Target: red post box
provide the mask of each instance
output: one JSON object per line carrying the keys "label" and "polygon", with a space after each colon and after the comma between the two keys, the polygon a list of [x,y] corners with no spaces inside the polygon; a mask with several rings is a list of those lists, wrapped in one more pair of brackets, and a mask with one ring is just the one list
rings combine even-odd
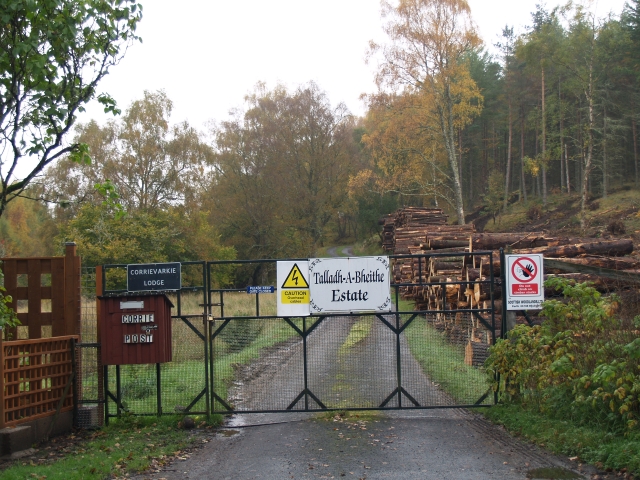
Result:
{"label": "red post box", "polygon": [[101,356],[103,365],[148,364],[170,362],[172,358],[171,341],[171,309],[173,305],[165,295],[140,295],[132,296],[100,297],[100,320]]}

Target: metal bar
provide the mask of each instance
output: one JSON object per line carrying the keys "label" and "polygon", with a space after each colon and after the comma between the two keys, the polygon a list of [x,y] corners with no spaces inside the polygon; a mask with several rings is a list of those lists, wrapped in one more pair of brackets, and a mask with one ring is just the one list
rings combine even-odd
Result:
{"label": "metal bar", "polygon": [[[201,332],[194,326],[189,321],[185,316],[177,316],[171,318],[180,318],[197,336],[204,341],[205,338]],[[195,315],[198,317],[201,315]]]}
{"label": "metal bar", "polygon": [[286,409],[286,411],[288,411],[292,410],[294,406],[298,403],[303,396],[307,397],[306,396],[306,390],[303,390],[303,391],[299,393],[297,397],[292,401]]}
{"label": "metal bar", "polygon": [[[462,409],[487,408],[491,408],[493,405],[482,404],[478,405],[472,404],[462,404],[458,405],[444,405],[426,406],[414,407],[416,406],[397,408],[399,407],[389,407],[385,408],[375,407],[350,407],[348,411],[370,411],[391,410],[395,411],[406,410],[416,410],[414,411],[425,410]],[[292,410],[270,409],[263,409],[261,410],[241,410],[215,411],[212,413],[225,415],[234,414],[254,414],[277,413],[291,413]],[[309,409],[310,412],[344,411],[344,407],[330,407],[325,408],[319,408]],[[395,391],[393,395],[397,394]]]}
{"label": "metal bar", "polygon": [[480,397],[475,403],[475,405],[480,405],[489,395],[492,389],[490,387],[485,394]]}
{"label": "metal bar", "polygon": [[260,315],[259,310],[260,312],[259,298],[259,294],[257,293],[255,294],[256,298],[256,316],[259,317]]}
{"label": "metal bar", "polygon": [[[318,317],[314,317],[318,320],[307,330],[306,335],[307,336],[308,336],[327,318],[326,314]],[[311,317],[309,318],[315,318]]]}
{"label": "metal bar", "polygon": [[208,395],[207,389],[206,388],[201,391],[191,403],[184,409],[184,413],[188,413],[191,409],[205,394]]}
{"label": "metal bar", "polygon": [[207,264],[203,262],[202,270],[203,278],[203,284],[206,288],[203,291],[203,303],[204,301],[202,317],[204,336],[203,340],[204,356],[204,365],[205,369],[204,376],[204,382],[206,394],[205,405],[207,420],[210,420],[210,395],[209,372],[209,345],[210,343],[208,315],[206,304],[209,295],[208,290],[210,287],[210,278]]}
{"label": "metal bar", "polygon": [[156,362],[157,391],[157,416],[161,417],[162,413],[162,400],[161,377],[161,364]]}
{"label": "metal bar", "polygon": [[404,332],[405,329],[416,319],[418,315],[419,314],[415,313],[405,322],[404,322],[402,326],[400,327],[399,332],[400,333]]}
{"label": "metal bar", "polygon": [[416,407],[420,407],[419,401],[418,403],[413,396],[411,396],[402,386],[401,389],[401,393],[403,393]]}
{"label": "metal bar", "polygon": [[396,387],[380,405],[378,408],[380,409],[384,409],[387,403],[395,396],[399,393],[399,389],[397,388]]}
{"label": "metal bar", "polygon": [[398,401],[398,406],[402,408],[402,397],[401,393],[402,385],[401,357],[400,332],[400,314],[396,312],[395,316],[396,318],[396,355],[397,363],[396,367],[397,375]]}
{"label": "metal bar", "polygon": [[121,413],[120,410],[122,405],[121,400],[121,384],[120,365],[116,365],[116,391],[117,411],[117,415],[119,418]]}
{"label": "metal bar", "polygon": [[398,333],[396,328],[389,322],[386,320],[382,314],[377,314],[376,317],[384,323],[392,332],[397,334]]}
{"label": "metal bar", "polygon": [[103,369],[103,376],[105,397],[104,403],[105,405],[104,409],[105,417],[105,424],[107,427],[109,423],[108,402],[108,397],[109,393],[108,386],[108,366],[104,364]]}
{"label": "metal bar", "polygon": [[523,310],[519,313],[523,313],[522,314],[525,318],[528,323],[529,326],[533,326],[534,324],[534,323],[528,315],[526,311],[524,310]]}
{"label": "metal bar", "polygon": [[209,322],[207,321],[206,308],[203,314],[203,327],[205,335],[205,338],[203,342],[204,346],[204,365],[205,369],[204,376],[204,380],[206,396],[205,403],[206,404],[207,420],[211,419],[210,418],[210,395],[209,372],[209,348],[210,344],[209,327]]}
{"label": "metal bar", "polygon": [[506,263],[504,249],[500,248],[501,273],[502,285],[501,283],[502,291],[502,308],[501,331],[501,338],[506,338],[506,330],[507,308],[507,290]]}
{"label": "metal bar", "polygon": [[304,332],[303,339],[303,360],[304,380],[305,402],[305,411],[308,411],[308,395],[305,393],[308,392],[308,369],[307,348],[306,325],[306,317],[303,317],[303,334]]}
{"label": "metal bar", "polygon": [[287,323],[302,337],[304,337],[305,333],[296,326],[295,323],[292,322],[289,317],[283,317],[283,320]]}
{"label": "metal bar", "polygon": [[[220,397],[214,392],[213,395],[214,399],[216,400],[221,404],[228,410],[226,411],[232,412],[235,410],[230,406]],[[214,410],[214,412],[218,413],[218,412]]]}
{"label": "metal bar", "polygon": [[477,312],[473,312],[472,315],[476,318],[490,331],[494,330],[493,329],[492,326],[488,323],[486,319],[483,317]]}
{"label": "metal bar", "polygon": [[316,397],[309,389],[307,392],[307,394],[322,408],[320,409],[326,410],[326,407],[321,400]]}
{"label": "metal bar", "polygon": [[231,320],[230,318],[225,320],[224,320],[223,324],[214,331],[211,335],[211,339],[213,340],[226,326]]}

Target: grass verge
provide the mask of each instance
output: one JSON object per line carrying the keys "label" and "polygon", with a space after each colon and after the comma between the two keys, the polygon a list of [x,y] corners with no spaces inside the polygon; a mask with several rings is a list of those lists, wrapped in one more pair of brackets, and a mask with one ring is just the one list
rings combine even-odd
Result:
{"label": "grass verge", "polygon": [[[420,365],[424,373],[457,401],[463,404],[474,404],[488,391],[489,383],[484,369],[466,365],[464,361],[464,347],[457,345],[453,345],[446,340],[443,335],[425,321],[416,319],[405,331],[406,338],[412,354]],[[489,395],[483,404],[493,402],[493,396]]]}
{"label": "grass verge", "polygon": [[640,475],[640,434],[636,433],[625,436],[617,436],[609,432],[593,427],[579,426],[569,421],[551,418],[520,405],[512,404],[503,404],[481,411],[485,416],[493,422],[502,425],[513,434],[527,439],[554,453],[559,454],[578,457],[581,461],[595,465],[600,469],[624,470],[635,475]]}
{"label": "grass verge", "polygon": [[112,477],[121,478],[133,473],[157,470],[175,459],[185,458],[185,450],[204,440],[196,433],[221,423],[222,416],[212,416],[208,425],[204,422],[204,418],[194,417],[199,429],[195,431],[185,430],[178,428],[179,416],[167,416],[162,418],[138,417],[127,417],[117,421],[112,421],[110,425],[95,432],[85,432],[87,437],[80,438],[73,435],[66,438],[58,437],[37,451],[33,457],[19,460],[0,471],[0,477],[4,480],[44,479],[51,480],[58,479],[62,480],[101,479]]}

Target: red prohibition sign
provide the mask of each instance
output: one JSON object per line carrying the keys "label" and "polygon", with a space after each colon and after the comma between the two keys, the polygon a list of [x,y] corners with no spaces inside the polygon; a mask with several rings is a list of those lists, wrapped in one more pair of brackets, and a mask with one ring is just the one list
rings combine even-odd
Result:
{"label": "red prohibition sign", "polygon": [[521,257],[513,262],[511,271],[512,271],[513,278],[519,282],[527,283],[533,281],[536,277],[538,272],[538,268],[535,262],[531,259],[527,257]]}

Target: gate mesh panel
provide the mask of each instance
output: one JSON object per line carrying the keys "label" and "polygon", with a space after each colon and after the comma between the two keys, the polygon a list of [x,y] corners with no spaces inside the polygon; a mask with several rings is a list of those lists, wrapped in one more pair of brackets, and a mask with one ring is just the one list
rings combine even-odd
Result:
{"label": "gate mesh panel", "polygon": [[[303,339],[292,326],[282,319],[251,319],[233,319],[226,323],[219,321],[213,322],[212,331],[216,332],[213,344],[214,372],[214,391],[230,406],[238,411],[273,410],[285,410],[303,389]],[[224,411],[226,407],[214,399],[214,410]],[[300,319],[293,322],[300,330],[304,324]],[[295,409],[304,408],[303,404]]]}
{"label": "gate mesh panel", "polygon": [[[468,351],[469,347],[481,350],[486,357],[488,343],[470,342],[471,334],[478,338],[491,338],[486,329],[468,313],[459,313],[454,315],[430,314],[417,316],[402,333],[402,365],[403,387],[423,406],[441,406],[474,405],[487,393],[489,386],[487,375],[479,364],[473,365]],[[488,396],[480,403],[485,404],[493,404],[493,396]],[[402,315],[404,321],[410,319],[411,315]]]}
{"label": "gate mesh panel", "polygon": [[[387,324],[375,315],[360,315],[305,319],[307,331],[318,322],[306,338],[307,368],[307,391],[305,396],[304,373],[304,342],[302,336],[282,319],[232,319],[227,322],[217,321],[213,353],[214,363],[214,390],[234,411],[252,411],[390,408],[441,407],[493,403],[493,396],[487,395],[489,384],[482,366],[470,364],[467,352],[470,337],[490,339],[490,332],[468,314],[446,316],[401,314],[398,326],[411,322],[398,337],[391,327],[396,327],[396,314],[382,315]],[[226,406],[215,399],[214,411],[225,412]],[[303,320],[297,319],[295,323],[302,331]],[[398,379],[398,352],[401,368]]]}
{"label": "gate mesh panel", "polygon": [[95,268],[83,266],[81,278],[81,341],[77,344],[76,355],[76,363],[78,398],[79,405],[77,421],[80,428],[90,428],[102,425],[104,417],[103,404],[104,397],[100,359],[100,348],[98,344],[96,292],[96,276]]}
{"label": "gate mesh panel", "polygon": [[374,316],[348,316],[327,318],[309,337],[309,381],[310,389],[324,404],[327,408],[346,409],[351,408],[377,408],[397,386],[396,375],[395,337],[389,328]]}

